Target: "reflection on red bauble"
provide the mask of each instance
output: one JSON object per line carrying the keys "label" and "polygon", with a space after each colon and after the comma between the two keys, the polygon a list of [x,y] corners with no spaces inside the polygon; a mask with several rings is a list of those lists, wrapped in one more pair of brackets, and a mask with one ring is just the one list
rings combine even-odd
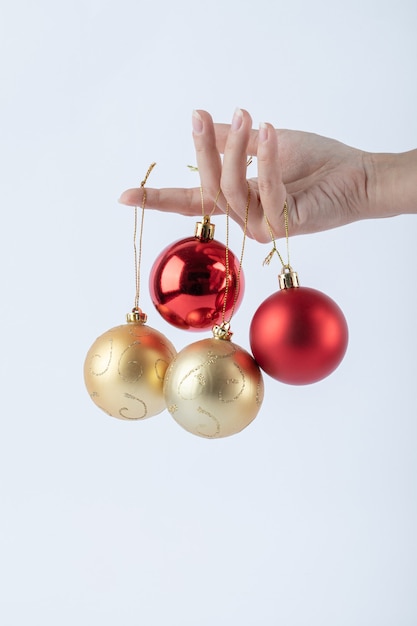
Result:
{"label": "reflection on red bauble", "polygon": [[239,273],[239,263],[234,254],[229,250],[228,255],[229,275],[227,280],[226,271],[226,249],[224,245],[213,239],[205,241],[194,236],[173,243],[163,250],[156,260],[151,270],[149,285],[151,298],[157,310],[167,322],[181,329],[200,331],[210,329],[221,320],[227,284],[228,280],[228,291],[225,312],[226,318],[232,311],[237,288],[236,311],[243,297],[244,283],[243,272]]}
{"label": "reflection on red bauble", "polygon": [[304,287],[292,287],[275,292],[261,304],[255,313],[250,328],[250,341],[253,354],[260,367],[272,377],[282,382],[295,385],[314,383],[328,376],[340,363],[347,349],[348,337],[348,327],[342,311],[332,299],[320,291]]}

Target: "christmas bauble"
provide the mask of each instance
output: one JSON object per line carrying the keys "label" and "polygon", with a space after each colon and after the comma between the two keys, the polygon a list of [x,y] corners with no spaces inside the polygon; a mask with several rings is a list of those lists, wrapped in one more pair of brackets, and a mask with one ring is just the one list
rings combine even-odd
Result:
{"label": "christmas bauble", "polygon": [[86,386],[91,398],[96,405],[111,416],[129,420],[143,419],[160,413],[165,407],[163,395],[163,382],[166,370],[176,353],[174,346],[163,334],[143,323],[128,323],[109,330],[96,339],[87,354],[84,366],[84,377]]}
{"label": "christmas bauble", "polygon": [[314,289],[303,287],[283,288],[265,300],[256,311],[250,327],[250,342],[253,355],[262,369],[272,377],[282,382],[295,385],[314,383],[328,376],[340,363],[346,351],[348,340],[348,327],[344,316],[338,305],[324,293]]}
{"label": "christmas bauble", "polygon": [[234,343],[212,337],[193,343],[179,352],[168,368],[164,383],[164,394],[167,408],[178,424],[191,433],[207,438],[220,438],[238,433],[251,423],[259,411],[263,398],[264,388],[262,375],[258,366],[250,354]]}
{"label": "christmas bauble", "polygon": [[239,273],[239,263],[234,254],[229,250],[228,255],[228,273],[226,269],[226,249],[223,244],[213,239],[206,240],[195,237],[189,237],[171,244],[162,251],[154,263],[150,275],[149,286],[151,298],[157,310],[166,321],[178,328],[194,331],[201,331],[209,329],[221,319],[226,296],[225,317],[233,310],[237,310],[243,297],[244,283],[243,271]]}

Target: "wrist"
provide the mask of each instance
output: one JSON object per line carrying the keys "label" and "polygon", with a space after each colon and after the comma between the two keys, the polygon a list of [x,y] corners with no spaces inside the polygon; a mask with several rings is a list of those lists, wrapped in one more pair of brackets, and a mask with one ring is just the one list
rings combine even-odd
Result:
{"label": "wrist", "polygon": [[369,194],[370,206],[372,217],[387,217],[405,214],[417,213],[417,149],[407,152],[395,154],[381,153],[369,155],[371,164],[368,170]]}

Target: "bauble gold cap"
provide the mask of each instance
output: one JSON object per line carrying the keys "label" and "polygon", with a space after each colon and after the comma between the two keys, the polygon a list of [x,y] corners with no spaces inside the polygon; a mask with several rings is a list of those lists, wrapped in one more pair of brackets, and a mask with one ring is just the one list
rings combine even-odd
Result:
{"label": "bauble gold cap", "polygon": [[298,274],[289,266],[283,266],[281,275],[279,274],[278,278],[280,289],[286,289],[295,287],[299,287],[299,283]]}
{"label": "bauble gold cap", "polygon": [[129,323],[136,323],[145,324],[147,321],[147,314],[143,312],[140,308],[136,307],[134,307],[131,312],[126,315],[126,321]]}
{"label": "bauble gold cap", "polygon": [[222,322],[221,324],[217,325],[214,326],[212,330],[214,338],[223,340],[230,341],[233,334],[230,329],[230,323],[228,322]]}
{"label": "bauble gold cap", "polygon": [[195,237],[199,239],[204,242],[204,241],[208,241],[213,240],[214,236],[215,229],[215,225],[210,222],[210,217],[207,215],[204,217],[202,222],[197,222],[195,229]]}

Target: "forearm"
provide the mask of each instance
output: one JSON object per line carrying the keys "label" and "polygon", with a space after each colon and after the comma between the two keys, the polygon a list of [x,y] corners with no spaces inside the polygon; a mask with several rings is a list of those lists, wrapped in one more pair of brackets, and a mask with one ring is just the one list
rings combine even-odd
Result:
{"label": "forearm", "polygon": [[369,188],[371,212],[376,217],[386,217],[406,214],[417,213],[417,149],[397,154],[374,154],[371,158],[372,163]]}

